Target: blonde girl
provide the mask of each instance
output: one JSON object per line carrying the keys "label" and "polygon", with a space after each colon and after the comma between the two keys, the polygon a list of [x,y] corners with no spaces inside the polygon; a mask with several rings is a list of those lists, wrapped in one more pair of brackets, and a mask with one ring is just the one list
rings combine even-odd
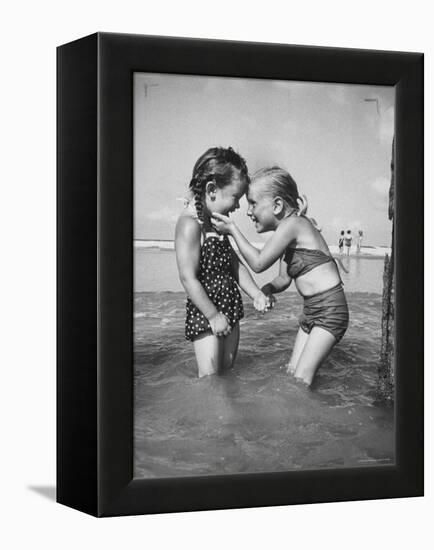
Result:
{"label": "blonde girl", "polygon": [[347,329],[349,317],[347,304],[337,266],[322,235],[304,214],[298,216],[300,199],[296,183],[288,172],[278,167],[264,169],[255,174],[248,188],[247,196],[249,204],[248,215],[254,224],[256,231],[260,233],[272,231],[273,234],[261,251],[250,244],[233,221],[220,213],[214,214],[214,225],[219,231],[231,235],[235,240],[242,256],[254,272],[258,273],[265,270],[278,260],[280,261],[279,275],[261,289],[266,295],[271,296],[284,290],[294,281],[297,289],[304,299],[304,308],[288,369],[298,379],[306,384],[310,385],[318,369],[333,348],[340,340]]}

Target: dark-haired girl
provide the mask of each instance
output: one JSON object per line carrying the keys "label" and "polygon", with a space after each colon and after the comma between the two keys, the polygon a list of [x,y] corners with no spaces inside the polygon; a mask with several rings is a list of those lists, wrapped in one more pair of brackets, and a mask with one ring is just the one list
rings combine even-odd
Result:
{"label": "dark-haired girl", "polygon": [[297,289],[304,299],[304,308],[288,369],[298,379],[310,386],[318,368],[328,355],[333,347],[342,337],[347,329],[349,317],[347,304],[337,266],[322,235],[304,214],[299,215],[300,198],[296,184],[288,172],[277,167],[262,170],[255,174],[249,187],[247,195],[249,204],[248,215],[254,223],[257,233],[274,231],[273,235],[266,243],[263,249],[259,250],[250,244],[234,223],[221,213],[213,214],[213,225],[221,232],[232,235],[242,255],[250,267],[257,273],[264,271],[280,258],[280,271],[278,276],[262,288],[265,294],[271,296],[286,289],[294,278]]}
{"label": "dark-haired girl", "polygon": [[264,312],[271,306],[269,299],[254,282],[248,270],[241,262],[231,246],[227,236],[217,234],[211,223],[210,218],[213,213],[227,215],[239,208],[239,200],[246,192],[249,182],[248,170],[244,159],[231,148],[214,147],[207,150],[196,162],[189,187],[191,194],[189,204],[177,222],[175,240],[176,255],[180,279],[187,293],[186,319],[185,334],[187,339],[193,342],[198,368],[199,377],[217,373],[232,366],[237,354],[239,339],[239,322],[243,315],[243,305],[238,285],[251,297],[257,310]]}

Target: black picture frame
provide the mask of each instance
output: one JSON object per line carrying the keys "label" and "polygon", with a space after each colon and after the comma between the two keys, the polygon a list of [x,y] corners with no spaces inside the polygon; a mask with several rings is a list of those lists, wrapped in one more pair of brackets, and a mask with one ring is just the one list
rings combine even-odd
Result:
{"label": "black picture frame", "polygon": [[[57,115],[58,244],[57,501],[96,516],[107,516],[418,496],[423,495],[423,96],[423,55],[419,53],[392,52],[99,33],[58,47]],[[133,73],[144,72],[244,77],[323,82],[389,85],[396,86],[395,182],[396,322],[396,463],[392,466],[371,466],[362,468],[159,479],[133,479]]]}

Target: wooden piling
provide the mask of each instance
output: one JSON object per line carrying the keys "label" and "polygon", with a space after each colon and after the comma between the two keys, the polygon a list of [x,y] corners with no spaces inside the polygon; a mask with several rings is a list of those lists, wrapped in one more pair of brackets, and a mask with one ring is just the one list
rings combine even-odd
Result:
{"label": "wooden piling", "polygon": [[394,162],[394,140],[392,146],[391,175],[391,182],[389,190],[389,219],[393,221],[392,230],[392,234],[391,255],[386,255],[384,264],[383,281],[382,314],[382,336],[381,343],[380,360],[378,368],[377,397],[379,401],[392,404],[394,400],[395,382],[395,295],[394,244],[394,189],[395,185]]}

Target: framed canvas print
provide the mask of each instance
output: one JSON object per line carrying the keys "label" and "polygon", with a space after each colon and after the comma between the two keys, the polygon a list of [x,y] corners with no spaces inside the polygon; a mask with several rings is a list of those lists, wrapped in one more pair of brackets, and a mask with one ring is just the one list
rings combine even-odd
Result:
{"label": "framed canvas print", "polygon": [[58,502],[98,516],[106,516],[414,496],[423,495],[423,54],[263,44],[100,33],[58,47]]}

